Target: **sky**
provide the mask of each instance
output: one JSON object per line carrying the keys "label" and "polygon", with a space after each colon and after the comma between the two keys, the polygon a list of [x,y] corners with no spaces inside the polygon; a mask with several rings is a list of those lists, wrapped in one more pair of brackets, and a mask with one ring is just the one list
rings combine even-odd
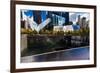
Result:
{"label": "sky", "polygon": [[69,21],[72,21],[74,25],[76,23],[78,19],[78,15],[80,15],[82,17],[80,18],[85,17],[87,18],[85,19],[89,20],[90,16],[89,13],[81,12],[70,12],[69,15]]}
{"label": "sky", "polygon": [[[76,23],[78,19],[78,15],[82,16],[80,17],[83,18],[81,17],[86,17],[88,21],[89,17],[89,13],[79,12],[69,12],[69,21],[72,21],[73,22],[73,26],[72,27],[76,30],[80,28],[79,26],[76,26]],[[33,17],[31,17],[35,14],[33,14],[33,10],[22,10],[22,15],[23,19],[25,19],[26,21],[27,17],[28,17],[32,19],[33,21]],[[42,22],[43,24],[46,19],[46,14],[47,12],[46,11],[42,11],[41,15],[42,19],[41,25],[42,24]],[[60,18],[59,23],[61,23],[62,20],[63,22],[65,22],[61,19]],[[38,24],[36,23],[35,21],[36,25]],[[74,27],[74,25],[75,25],[75,26]],[[61,21],[60,21],[60,20],[61,20]]]}
{"label": "sky", "polygon": [[[85,17],[86,17],[86,20],[89,20],[90,16],[89,13],[83,12],[69,12],[69,21],[72,21],[74,25],[75,23],[76,25],[76,23],[78,19],[78,15],[80,15],[82,17],[80,18]],[[24,11],[23,19],[24,18],[25,19],[26,18],[25,15],[31,18],[32,18],[33,14],[32,11],[34,10],[21,10]],[[42,11],[41,15],[42,17],[42,23],[46,18],[47,17],[43,14],[47,12],[46,11]]]}

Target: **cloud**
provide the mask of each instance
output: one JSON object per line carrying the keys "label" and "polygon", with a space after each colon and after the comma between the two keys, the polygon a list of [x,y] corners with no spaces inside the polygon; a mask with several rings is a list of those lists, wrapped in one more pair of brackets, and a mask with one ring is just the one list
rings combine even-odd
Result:
{"label": "cloud", "polygon": [[78,16],[79,15],[80,15],[82,19],[83,16],[84,18],[85,16],[88,21],[90,16],[89,13],[83,12],[72,12],[70,13],[69,14],[69,21],[71,21],[75,23],[77,22]]}

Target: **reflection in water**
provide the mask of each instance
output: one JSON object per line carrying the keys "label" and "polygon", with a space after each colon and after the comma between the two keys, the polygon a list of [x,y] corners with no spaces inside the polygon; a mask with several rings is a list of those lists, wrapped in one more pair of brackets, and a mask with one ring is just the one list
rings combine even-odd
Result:
{"label": "reflection in water", "polygon": [[47,53],[38,55],[27,56],[25,57],[21,57],[21,62],[43,62],[47,61],[45,62],[50,61],[62,61],[67,60],[65,61],[70,60],[88,60],[89,58],[89,47],[83,47],[79,48],[74,48],[67,50],[69,49],[65,50],[60,51],[62,50],[59,51]]}

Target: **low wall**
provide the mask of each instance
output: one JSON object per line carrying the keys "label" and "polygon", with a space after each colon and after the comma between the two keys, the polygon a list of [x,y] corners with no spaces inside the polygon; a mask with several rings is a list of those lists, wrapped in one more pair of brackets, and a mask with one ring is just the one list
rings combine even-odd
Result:
{"label": "low wall", "polygon": [[27,48],[27,34],[21,34],[21,52]]}

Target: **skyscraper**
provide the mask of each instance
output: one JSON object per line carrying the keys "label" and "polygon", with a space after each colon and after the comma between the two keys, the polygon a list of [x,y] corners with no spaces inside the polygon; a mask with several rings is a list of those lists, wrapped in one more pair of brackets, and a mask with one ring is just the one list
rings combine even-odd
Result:
{"label": "skyscraper", "polygon": [[38,24],[40,24],[42,20],[41,19],[41,11],[33,11],[33,16],[34,14],[33,18],[34,16],[34,21]]}
{"label": "skyscraper", "polygon": [[78,16],[78,23],[77,21],[78,25],[81,25],[81,19],[79,14]]}
{"label": "skyscraper", "polygon": [[63,12],[62,16],[65,18],[65,22],[64,25],[70,24],[69,23],[69,12]]}
{"label": "skyscraper", "polygon": [[87,22],[86,21],[86,17],[83,17],[81,20],[81,28],[86,28]]}

